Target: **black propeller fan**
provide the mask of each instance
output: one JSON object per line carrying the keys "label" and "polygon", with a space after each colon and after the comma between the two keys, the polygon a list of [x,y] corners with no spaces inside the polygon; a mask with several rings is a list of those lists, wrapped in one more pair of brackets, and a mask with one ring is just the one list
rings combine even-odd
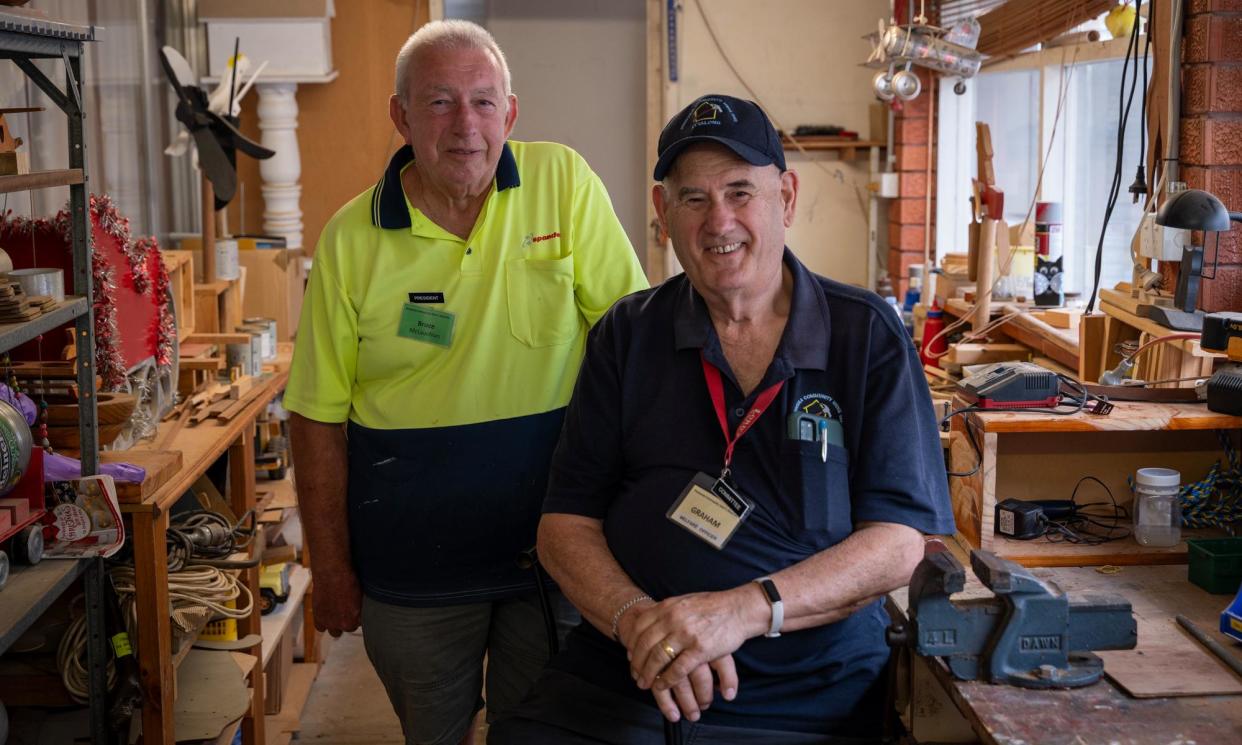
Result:
{"label": "black propeller fan", "polygon": [[195,77],[186,59],[172,47],[164,46],[161,51],[162,66],[179,99],[174,115],[188,130],[197,148],[199,166],[213,188],[215,196],[215,209],[222,209],[235,195],[237,185],[236,168],[236,151],[240,151],[254,158],[262,160],[272,157],[275,152],[249,139],[238,130],[239,118],[228,115],[221,115],[209,110],[207,93],[195,83]]}

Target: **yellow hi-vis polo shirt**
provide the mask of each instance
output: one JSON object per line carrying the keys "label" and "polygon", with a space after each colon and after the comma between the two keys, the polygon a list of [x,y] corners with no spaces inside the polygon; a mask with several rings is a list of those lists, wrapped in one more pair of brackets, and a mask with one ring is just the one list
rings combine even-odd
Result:
{"label": "yellow hi-vis polo shirt", "polygon": [[[527,416],[567,405],[583,353],[586,331],[617,299],[647,286],[642,270],[616,216],[602,182],[577,153],[559,144],[508,142],[503,150],[492,191],[466,241],[439,227],[407,202],[399,175],[414,159],[409,145],[396,152],[380,182],[344,206],[324,227],[315,253],[283,405],[290,410],[322,423],[350,421],[371,429],[435,428]],[[398,328],[408,306],[451,315],[451,337],[445,345],[399,335]]]}

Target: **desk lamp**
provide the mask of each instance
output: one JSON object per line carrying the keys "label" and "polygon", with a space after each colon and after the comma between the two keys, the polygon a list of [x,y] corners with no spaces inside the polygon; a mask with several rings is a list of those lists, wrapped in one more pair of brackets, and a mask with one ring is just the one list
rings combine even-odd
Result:
{"label": "desk lamp", "polygon": [[[1242,212],[1230,212],[1216,196],[1203,190],[1187,189],[1176,193],[1169,197],[1156,215],[1155,224],[1168,227],[1216,234],[1216,251],[1213,262],[1213,274],[1206,279],[1215,279],[1219,249],[1219,233],[1230,230],[1230,221],[1242,222]],[[1175,307],[1148,306],[1149,317],[1163,325],[1180,331],[1201,331],[1204,313],[1196,309],[1203,271],[1203,247],[1184,247],[1175,298]],[[1208,241],[1205,234],[1204,245]]]}

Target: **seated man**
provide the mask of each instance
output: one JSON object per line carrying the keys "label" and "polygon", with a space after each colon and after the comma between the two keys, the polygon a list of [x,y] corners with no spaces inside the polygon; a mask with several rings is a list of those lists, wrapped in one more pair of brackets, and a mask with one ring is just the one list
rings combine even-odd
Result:
{"label": "seated man", "polygon": [[551,664],[515,717],[493,726],[491,743],[664,743],[666,719],[692,742],[854,742],[881,735],[887,619],[879,597],[906,583],[923,553],[923,535],[954,531],[937,424],[916,351],[895,314],[874,294],[813,275],[783,244],[795,211],[799,178],[786,168],[778,134],[757,105],[726,96],[704,96],[671,119],[660,137],[652,200],[686,274],[617,302],[592,332],[554,460],[539,533],[540,558],[587,621],[571,633],[567,650]]}

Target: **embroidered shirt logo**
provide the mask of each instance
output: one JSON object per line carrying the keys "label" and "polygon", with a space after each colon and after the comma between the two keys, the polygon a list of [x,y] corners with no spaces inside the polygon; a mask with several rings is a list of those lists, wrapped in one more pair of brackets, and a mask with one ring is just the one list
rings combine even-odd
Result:
{"label": "embroidered shirt logo", "polygon": [[536,235],[532,233],[527,234],[524,238],[522,244],[523,248],[527,248],[534,244],[560,237],[562,237],[558,230],[551,233],[540,235]]}

